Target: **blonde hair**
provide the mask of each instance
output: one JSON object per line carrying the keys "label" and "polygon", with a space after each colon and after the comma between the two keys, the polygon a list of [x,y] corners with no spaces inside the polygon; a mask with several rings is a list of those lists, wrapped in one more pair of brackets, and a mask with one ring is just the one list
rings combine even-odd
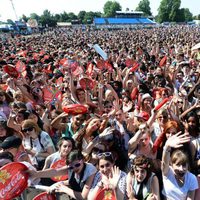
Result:
{"label": "blonde hair", "polygon": [[185,164],[189,163],[189,161],[187,153],[183,152],[185,151],[180,150],[176,150],[172,153],[171,157],[171,161],[173,165],[174,164],[176,163],[185,165]]}

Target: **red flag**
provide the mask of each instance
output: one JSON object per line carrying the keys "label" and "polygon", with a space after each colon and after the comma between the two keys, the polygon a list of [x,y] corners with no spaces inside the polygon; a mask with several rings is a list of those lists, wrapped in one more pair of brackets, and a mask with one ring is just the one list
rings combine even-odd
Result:
{"label": "red flag", "polygon": [[60,60],[59,64],[63,66],[63,67],[67,67],[69,65],[68,60],[67,58],[64,58]]}
{"label": "red flag", "polygon": [[137,70],[140,64],[139,63],[135,63],[131,69],[130,72],[133,72]]}
{"label": "red flag", "polygon": [[39,60],[39,56],[41,56],[37,53],[33,53],[33,56],[34,60]]}
{"label": "red flag", "polygon": [[109,72],[112,72],[113,70],[113,68],[111,64],[107,61],[105,62],[105,66]]}
{"label": "red flag", "polygon": [[19,60],[16,64],[16,68],[19,73],[21,73],[25,71],[26,70],[26,66],[23,62]]}
{"label": "red flag", "polygon": [[84,72],[82,67],[80,66],[79,66],[73,71],[72,72],[73,76],[78,76]]}
{"label": "red flag", "polygon": [[42,55],[46,54],[45,53],[44,49],[43,51],[42,49],[39,54]]}
{"label": "red flag", "polygon": [[52,65],[48,65],[47,69],[43,69],[43,73],[44,72],[48,74],[51,74],[52,73],[51,66]]}
{"label": "red flag", "polygon": [[93,67],[94,67],[92,63],[88,63],[86,73],[88,76],[91,76],[93,71]]}
{"label": "red flag", "polygon": [[167,57],[168,56],[164,56],[160,61],[159,66],[161,67],[165,65],[166,65]]}
{"label": "red flag", "polygon": [[27,53],[27,51],[26,51],[21,50],[17,52],[17,55],[21,56],[26,57]]}
{"label": "red flag", "polygon": [[127,58],[125,63],[127,67],[131,67],[134,63],[134,60],[129,58]]}
{"label": "red flag", "polygon": [[101,71],[103,69],[105,65],[105,61],[103,60],[98,60],[97,62],[97,66]]}

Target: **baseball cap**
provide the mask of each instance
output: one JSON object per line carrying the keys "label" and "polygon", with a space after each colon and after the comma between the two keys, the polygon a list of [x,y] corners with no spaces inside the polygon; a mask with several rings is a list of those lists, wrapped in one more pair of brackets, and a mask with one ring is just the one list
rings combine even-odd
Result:
{"label": "baseball cap", "polygon": [[148,121],[148,120],[150,117],[148,113],[144,111],[140,112],[137,116],[136,114],[135,117],[141,118],[146,121]]}
{"label": "baseball cap", "polygon": [[22,143],[22,139],[16,136],[11,136],[7,137],[0,145],[0,148],[5,149],[14,148],[18,148]]}

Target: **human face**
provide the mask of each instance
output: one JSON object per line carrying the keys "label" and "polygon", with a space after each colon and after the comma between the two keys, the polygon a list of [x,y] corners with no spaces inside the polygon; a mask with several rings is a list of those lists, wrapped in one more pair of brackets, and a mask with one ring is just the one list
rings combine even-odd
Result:
{"label": "human face", "polygon": [[189,117],[188,120],[188,124],[191,129],[194,129],[196,126],[196,122],[195,117]]}
{"label": "human face", "polygon": [[146,134],[143,134],[141,138],[139,144],[141,145],[139,146],[146,147],[149,145],[150,141],[150,135],[149,137],[148,133],[144,133]]}
{"label": "human face", "polygon": [[172,167],[176,177],[179,178],[183,178],[188,169],[188,164],[187,163],[183,164],[182,164],[177,161],[176,162],[172,164]]}
{"label": "human face", "polygon": [[112,107],[112,105],[110,104],[106,104],[104,108],[105,113],[109,113],[111,111]]}
{"label": "human face", "polygon": [[5,137],[6,135],[6,129],[2,126],[0,126],[0,137]]}
{"label": "human face", "polygon": [[99,170],[100,172],[108,177],[110,175],[112,167],[113,167],[113,165],[110,161],[104,160],[103,158],[99,160]]}
{"label": "human face", "polygon": [[23,97],[22,94],[17,94],[15,97],[16,101],[23,101]]}
{"label": "human face", "polygon": [[63,144],[60,146],[60,151],[62,156],[67,156],[70,152],[72,149],[72,145],[71,141],[67,140],[65,140],[61,143]]}
{"label": "human face", "polygon": [[142,168],[138,166],[137,165],[134,169],[134,174],[138,182],[142,183],[145,179],[147,175],[147,173],[146,169]]}
{"label": "human face", "polygon": [[73,121],[75,125],[79,127],[83,122],[85,119],[83,116],[84,115],[77,115],[73,117]]}
{"label": "human face", "polygon": [[152,102],[151,98],[148,98],[144,99],[143,103],[144,101],[144,105],[149,106],[151,106],[151,102]]}
{"label": "human face", "polygon": [[85,100],[85,92],[81,90],[77,92],[77,97],[80,102],[84,102]]}
{"label": "human face", "polygon": [[100,126],[100,124],[101,124],[99,119],[93,119],[89,124],[87,128],[86,127],[86,132],[88,132],[92,133],[98,130]]}
{"label": "human face", "polygon": [[38,116],[42,116],[42,115],[44,111],[44,109],[42,107],[38,106],[36,106],[36,112],[40,115]]}
{"label": "human face", "polygon": [[16,118],[16,122],[19,124],[21,124],[24,119],[24,117],[22,113],[17,113]]}
{"label": "human face", "polygon": [[168,116],[166,115],[161,114],[156,118],[158,119],[158,123],[161,125],[162,125],[167,122],[168,118]]}
{"label": "human face", "polygon": [[177,129],[174,127],[172,127],[168,129],[166,133],[166,137],[167,139],[173,135],[175,135],[177,133]]}
{"label": "human face", "polygon": [[69,164],[68,168],[74,171],[74,173],[79,174],[81,173],[83,166],[84,162],[83,164],[83,160],[77,160],[73,161],[73,162]]}
{"label": "human face", "polygon": [[182,108],[183,106],[183,100],[182,99],[178,99],[177,101],[178,105],[178,108]]}
{"label": "human face", "polygon": [[37,137],[34,127],[29,126],[31,127],[22,127],[22,134],[23,132],[25,136],[28,136],[33,138],[37,138]]}
{"label": "human face", "polygon": [[115,116],[117,121],[122,122],[123,120],[123,114],[121,110],[117,111],[119,112],[116,112]]}

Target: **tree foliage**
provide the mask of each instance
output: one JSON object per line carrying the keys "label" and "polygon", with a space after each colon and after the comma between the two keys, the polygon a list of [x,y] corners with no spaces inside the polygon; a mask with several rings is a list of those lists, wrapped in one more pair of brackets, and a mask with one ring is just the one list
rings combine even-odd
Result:
{"label": "tree foliage", "polygon": [[107,1],[104,5],[103,9],[104,11],[104,16],[107,17],[114,17],[116,12],[117,11],[121,11],[121,6],[118,2],[114,1]]}
{"label": "tree foliage", "polygon": [[149,0],[141,0],[138,5],[136,9],[136,11],[142,11],[143,12],[145,16],[151,16],[152,14],[150,6],[150,4]]}
{"label": "tree foliage", "polygon": [[192,18],[192,14],[189,10],[188,8],[182,8],[180,9],[181,4],[181,0],[162,0],[158,9],[158,12],[157,21],[161,23],[164,22],[181,22],[190,21]]}

